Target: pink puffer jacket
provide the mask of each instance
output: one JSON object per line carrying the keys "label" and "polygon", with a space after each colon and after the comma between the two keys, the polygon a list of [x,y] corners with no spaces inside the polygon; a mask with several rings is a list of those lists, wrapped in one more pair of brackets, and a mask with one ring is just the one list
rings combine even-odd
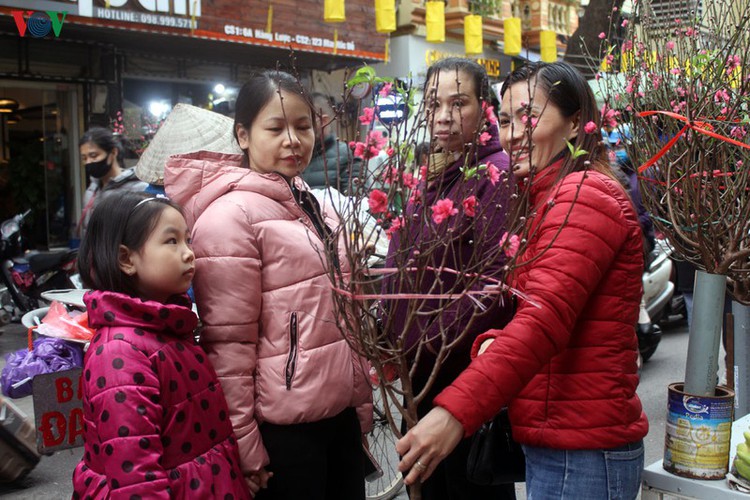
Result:
{"label": "pink puffer jacket", "polygon": [[[258,428],[259,423],[289,424],[316,421],[336,415],[348,407],[357,407],[363,432],[372,426],[372,391],[369,381],[367,363],[353,352],[336,323],[331,283],[327,274],[322,241],[311,220],[297,203],[287,182],[278,174],[260,174],[241,167],[243,156],[203,152],[170,157],[165,170],[165,187],[169,196],[184,207],[185,215],[192,232],[196,262],[195,295],[204,328],[200,339],[221,380],[238,440],[243,471],[255,471],[269,463]],[[332,228],[339,226],[334,213],[324,213],[325,223]],[[348,272],[340,238],[339,257],[344,273]],[[303,182],[296,178],[297,187],[305,189]]]}

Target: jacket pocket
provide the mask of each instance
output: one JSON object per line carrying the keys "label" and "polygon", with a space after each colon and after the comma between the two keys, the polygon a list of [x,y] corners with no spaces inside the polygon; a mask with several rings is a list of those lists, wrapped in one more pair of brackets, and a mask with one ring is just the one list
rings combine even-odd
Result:
{"label": "jacket pocket", "polygon": [[293,312],[290,317],[289,327],[290,343],[290,348],[285,371],[286,389],[291,391],[292,383],[296,369],[298,350],[298,322],[297,313]]}

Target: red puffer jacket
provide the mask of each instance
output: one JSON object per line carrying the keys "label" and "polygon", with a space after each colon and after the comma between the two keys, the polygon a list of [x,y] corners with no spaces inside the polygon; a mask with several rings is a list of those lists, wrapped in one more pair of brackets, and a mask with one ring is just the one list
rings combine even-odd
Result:
{"label": "red puffer jacket", "polygon": [[435,404],[445,408],[461,422],[468,436],[503,407],[509,405],[515,440],[527,445],[560,449],[598,449],[615,447],[644,438],[648,430],[648,423],[637,394],[637,338],[634,330],[641,296],[643,263],[641,230],[631,202],[617,181],[595,172],[574,172],[553,185],[561,165],[561,160],[539,174],[530,188],[532,206],[539,207],[532,221],[529,246],[522,259],[530,264],[518,268],[515,285],[540,307],[521,300],[515,317],[503,330],[489,330],[474,342],[473,356],[488,337],[496,340],[456,380],[435,399]]}

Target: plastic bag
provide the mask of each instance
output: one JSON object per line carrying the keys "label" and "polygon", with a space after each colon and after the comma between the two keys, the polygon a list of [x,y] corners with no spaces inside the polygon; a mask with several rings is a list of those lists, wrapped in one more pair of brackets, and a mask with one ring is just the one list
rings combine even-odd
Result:
{"label": "plastic bag", "polygon": [[57,301],[53,301],[46,315],[42,320],[42,324],[48,326],[39,330],[39,334],[67,339],[81,340],[90,341],[95,332],[88,327],[88,316],[86,312],[81,313],[73,316],[73,313],[69,313],[64,305]]}
{"label": "plastic bag", "polygon": [[32,378],[37,375],[82,367],[83,363],[83,352],[82,347],[54,338],[39,338],[33,341],[33,350],[30,351],[26,348],[11,353],[6,356],[6,364],[0,375],[0,384],[3,394],[12,398],[18,398],[32,395]]}

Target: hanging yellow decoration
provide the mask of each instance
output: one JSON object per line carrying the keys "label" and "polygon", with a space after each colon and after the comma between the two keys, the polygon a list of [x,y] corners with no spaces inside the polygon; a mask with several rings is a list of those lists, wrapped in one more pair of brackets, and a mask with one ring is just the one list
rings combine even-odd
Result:
{"label": "hanging yellow decoration", "polygon": [[385,42],[384,51],[384,57],[385,61],[383,62],[387,63],[390,62],[390,38],[386,38]]}
{"label": "hanging yellow decoration", "polygon": [[558,59],[557,46],[557,36],[555,32],[551,30],[540,31],[540,50],[541,60],[544,62],[554,62]]}
{"label": "hanging yellow decoration", "polygon": [[333,54],[335,55],[337,54],[338,44],[338,30],[336,29],[334,29],[334,36],[333,45],[334,43],[333,50]]}
{"label": "hanging yellow decoration", "polygon": [[426,41],[432,43],[440,43],[445,41],[445,17],[444,12],[445,4],[443,0],[428,0],[425,4],[426,14],[425,12],[426,35]]}
{"label": "hanging yellow decoration", "polygon": [[380,33],[390,33],[396,30],[395,0],[375,0],[376,31]]}
{"label": "hanging yellow decoration", "polygon": [[272,30],[273,10],[273,5],[269,2],[267,17],[266,32],[271,34]]}
{"label": "hanging yellow decoration", "polygon": [[513,56],[520,55],[522,47],[521,30],[521,19],[517,17],[512,17],[504,19],[504,54]]}
{"label": "hanging yellow decoration", "polygon": [[324,0],[324,22],[334,23],[343,22],[346,20],[345,11],[345,0]]}
{"label": "hanging yellow decoration", "polygon": [[191,24],[190,22],[191,35],[193,35],[194,31],[197,26],[196,17],[197,6],[197,2],[198,1],[194,0],[192,5],[191,14]]}
{"label": "hanging yellow decoration", "polygon": [[482,18],[480,15],[471,14],[464,17],[464,33],[465,51],[466,55],[480,55],[483,51]]}

